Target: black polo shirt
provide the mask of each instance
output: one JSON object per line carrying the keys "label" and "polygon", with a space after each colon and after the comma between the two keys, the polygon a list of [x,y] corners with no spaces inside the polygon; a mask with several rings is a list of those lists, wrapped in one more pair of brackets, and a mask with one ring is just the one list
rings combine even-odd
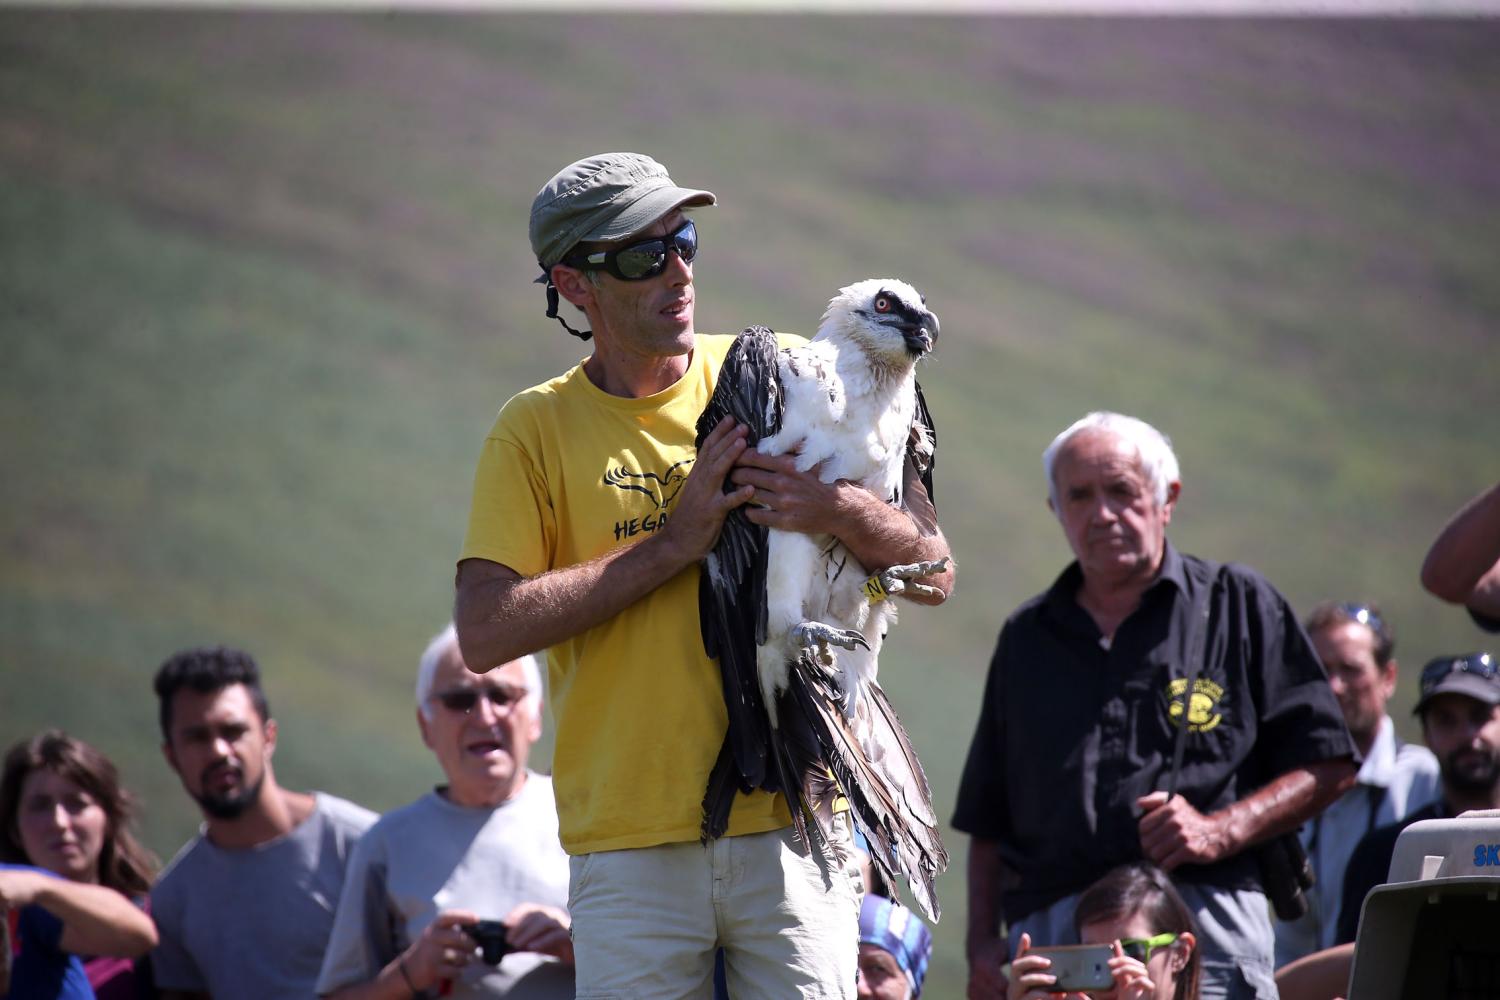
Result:
{"label": "black polo shirt", "polygon": [[[1178,790],[1203,814],[1220,810],[1295,767],[1338,758],[1356,759],[1356,751],[1321,663],[1286,600],[1248,566],[1213,564],[1178,552],[1168,542],[1161,572],[1106,649],[1092,617],[1075,601],[1083,576],[1075,561],[1047,592],[1025,603],[1005,622],[992,660],[979,719],[961,782],[953,827],[980,838],[998,841],[1003,862],[1020,880],[1002,896],[1006,919],[1012,921],[1088,886],[1117,864],[1141,859],[1135,799],[1168,786],[1177,717],[1182,711],[1192,599],[1212,587],[1204,663],[1197,682]],[[1230,888],[1258,887],[1255,859],[1247,852],[1209,866],[1183,866],[1173,877]]]}

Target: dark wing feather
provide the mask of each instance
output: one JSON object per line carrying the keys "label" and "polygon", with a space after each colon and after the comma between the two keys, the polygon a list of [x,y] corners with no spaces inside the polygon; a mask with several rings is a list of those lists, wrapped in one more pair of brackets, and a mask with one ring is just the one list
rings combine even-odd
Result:
{"label": "dark wing feather", "polygon": [[[916,404],[913,428],[908,440],[907,460],[913,464],[921,478],[929,499],[935,501],[933,486],[933,476],[936,462],[937,436],[935,426],[919,383],[914,381]],[[921,442],[922,431],[918,428],[925,429],[926,445]]]}
{"label": "dark wing feather", "polygon": [[[704,800],[703,837],[718,837],[726,830],[735,793],[761,787],[781,787],[767,768],[769,725],[756,671],[756,647],[765,640],[766,620],[765,592],[767,549],[765,527],[752,524],[739,508],[728,515],[714,548],[705,561],[699,587],[700,622],[706,653],[719,662],[729,725],[724,744],[710,776]],[[776,336],[765,327],[750,327],[737,338],[726,355],[713,394],[697,423],[697,445],[727,416],[748,427],[750,445],[780,429],[783,409]]]}
{"label": "dark wing feather", "polygon": [[[835,676],[802,658],[792,666],[787,693],[799,709],[798,723],[814,730],[822,749],[820,759],[803,764],[805,774],[815,779],[829,770],[850,807],[852,816],[869,843],[871,859],[889,883],[894,884],[899,871],[920,908],[936,923],[941,912],[935,893],[935,877],[947,868],[949,859],[942,841],[927,779],[908,737],[882,689],[872,680],[862,686],[852,721],[839,709],[839,691]],[[784,730],[789,714],[783,707],[781,715]]]}
{"label": "dark wing feather", "polygon": [[[924,534],[936,530],[936,513],[932,503],[933,487],[933,473],[936,457],[936,430],[919,384],[913,381],[915,408],[905,451],[902,478],[890,500],[917,518]],[[910,495],[919,481],[927,498],[920,502]]]}

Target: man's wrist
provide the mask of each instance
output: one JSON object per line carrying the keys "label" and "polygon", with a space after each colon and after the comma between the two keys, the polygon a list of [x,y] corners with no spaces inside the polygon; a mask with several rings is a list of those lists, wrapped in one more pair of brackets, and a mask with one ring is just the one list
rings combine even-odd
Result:
{"label": "man's wrist", "polygon": [[397,967],[402,981],[410,992],[412,997],[418,997],[422,996],[422,992],[415,984],[408,970],[405,955],[398,957]]}
{"label": "man's wrist", "polygon": [[1214,835],[1211,841],[1215,846],[1217,856],[1211,860],[1218,861],[1236,856],[1249,846],[1253,837],[1248,829],[1250,809],[1242,802],[1235,802],[1224,809],[1206,816],[1213,825]]}

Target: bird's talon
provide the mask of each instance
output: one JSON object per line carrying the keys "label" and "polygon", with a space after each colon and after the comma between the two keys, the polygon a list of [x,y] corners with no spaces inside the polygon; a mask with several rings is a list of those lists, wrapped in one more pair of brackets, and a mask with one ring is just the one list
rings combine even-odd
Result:
{"label": "bird's talon", "polygon": [[857,647],[871,648],[862,634],[856,630],[837,629],[819,622],[802,622],[791,631],[798,646],[806,651],[819,662],[827,666],[832,666],[835,661],[830,647],[835,646],[851,651]]}
{"label": "bird's talon", "polygon": [[891,566],[877,574],[881,584],[889,594],[903,594],[909,588],[929,596],[942,591],[914,582],[921,578],[945,571],[949,565],[950,557],[946,556],[936,560]]}

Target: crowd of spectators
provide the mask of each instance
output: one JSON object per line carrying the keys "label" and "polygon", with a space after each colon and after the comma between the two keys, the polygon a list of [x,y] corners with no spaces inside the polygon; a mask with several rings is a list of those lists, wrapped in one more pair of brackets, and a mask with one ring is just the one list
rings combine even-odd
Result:
{"label": "crowd of spectators", "polygon": [[[170,655],[154,676],[163,754],[204,823],[162,870],[133,834],[134,803],[103,754],[59,730],[19,740],[6,755],[0,787],[0,999],[536,997],[919,997],[932,953],[931,932],[858,862],[853,829],[825,855],[795,837],[783,795],[746,788],[721,839],[700,843],[699,799],[724,733],[719,681],[698,634],[696,568],[732,510],[763,527],[824,535],[871,569],[948,556],[930,497],[910,469],[898,501],[755,452],[730,420],[695,440],[695,425],[730,340],[694,333],[692,268],[699,236],[684,212],[716,203],[711,192],[678,187],[650,157],[615,153],[575,162],[551,179],[532,206],[531,238],[553,318],[564,299],[588,319],[595,352],[571,372],[512,399],[485,443],[458,577],[454,622],[432,640],[416,665],[414,724],[445,780],[384,817],[334,795],[282,788],[272,765],[279,734],[255,659],[241,650],[205,646]],[[1073,557],[1050,586],[1007,617],[993,655],[951,824],[969,835],[967,952],[970,1000],[1062,996],[1046,946],[1101,945],[1107,996],[1136,1000],[1276,998],[1278,969],[1353,940],[1365,894],[1383,879],[1399,829],[1417,819],[1500,806],[1500,676],[1487,653],[1437,656],[1417,678],[1424,748],[1401,743],[1385,707],[1400,685],[1392,626],[1372,603],[1326,602],[1305,618],[1255,569],[1181,552],[1166,537],[1183,481],[1167,435],[1136,418],[1101,411],[1063,430],[1042,455],[1048,501]],[[1480,628],[1500,632],[1500,484],[1459,510],[1433,545],[1420,579],[1436,597],[1466,606]],[[556,730],[555,779],[528,766],[542,729],[545,686]],[[1310,889],[1287,884],[1287,859],[1305,857],[1317,877]],[[944,562],[919,599],[940,604],[954,583]],[[613,468],[622,447],[638,468]]]}
{"label": "crowd of spectators", "polygon": [[[202,830],[163,870],[135,836],[136,805],[109,760],[84,741],[52,729],[12,745],[0,776],[0,900],[10,913],[9,997],[135,999],[161,996],[573,997],[567,866],[550,778],[528,767],[530,748],[542,733],[544,683],[538,662],[528,655],[480,675],[467,668],[452,624],[421,654],[415,678],[415,730],[444,773],[445,783],[382,818],[330,794],[289,792],[277,783],[271,761],[278,735],[255,661],[242,651],[220,648],[186,650],[168,658],[156,675],[163,753],[205,818]],[[1057,694],[997,684],[1067,685],[1076,699],[1080,678],[1045,671],[1012,680],[993,669],[955,824],[971,830],[971,996],[1046,997],[1054,981],[1036,944],[1108,943],[1115,996],[1133,1000],[1210,997],[1212,941],[1226,911],[1204,902],[1213,866],[1180,856],[1181,843],[1152,839],[1148,819],[1163,804],[1120,779],[1073,806],[1059,794],[1061,772],[1050,773],[1046,811],[1078,809],[1064,827],[1091,830],[1060,863],[1012,854],[1019,899],[1044,899],[1068,888],[1048,873],[1071,873],[1081,887],[1034,910],[1005,911],[1005,936],[993,915],[997,847],[982,834],[994,829],[1000,843],[1072,850],[1068,837],[1025,835],[1028,800],[1006,785],[1006,738],[1035,739],[1038,734],[995,718],[1008,703],[1056,702]],[[1277,599],[1261,593],[1238,603],[1281,613],[1273,635],[1237,645],[1286,648],[1301,634],[1327,680],[1323,714],[1336,705],[1360,761],[1353,783],[1302,822],[1297,834],[1317,876],[1303,917],[1275,921],[1263,899],[1256,905],[1274,929],[1276,969],[1339,947],[1345,977],[1363,899],[1385,879],[1398,834],[1414,821],[1500,807],[1500,675],[1488,653],[1433,657],[1416,678],[1424,746],[1402,743],[1385,708],[1400,686],[1393,626],[1373,603],[1323,602],[1297,626]],[[860,908],[858,997],[915,999],[920,994],[933,943],[929,930],[878,880]],[[1055,505],[1105,485],[1073,474],[1068,439],[1092,433],[1134,465],[1148,467],[1116,429],[1142,427],[1094,418],[1062,435],[1052,467]],[[1076,753],[1102,781],[1110,772],[1107,710],[1070,722],[1051,714],[1059,759]],[[1227,728],[1228,693],[1201,687],[1207,703],[1169,704],[1201,730]],[[1077,647],[1105,658],[1138,655],[1120,627]],[[1133,842],[1095,808],[1133,801],[1140,811]],[[1077,585],[1055,588],[1013,617],[1056,611]],[[1071,572],[1086,581],[1098,566],[1080,529]],[[481,920],[498,926],[506,953],[491,963],[482,949]],[[1140,470],[1133,503],[1155,499],[1149,473]],[[1173,599],[1188,589],[1189,569],[1177,565]],[[1479,624],[1492,627],[1491,604],[1470,606]],[[1175,789],[1187,805],[1197,794],[1191,779]],[[1065,623],[1041,641],[1068,643]],[[1162,561],[1181,559],[1161,534]],[[1027,879],[1043,879],[1048,891],[1032,894]],[[1155,751],[1168,768],[1170,738]]]}

